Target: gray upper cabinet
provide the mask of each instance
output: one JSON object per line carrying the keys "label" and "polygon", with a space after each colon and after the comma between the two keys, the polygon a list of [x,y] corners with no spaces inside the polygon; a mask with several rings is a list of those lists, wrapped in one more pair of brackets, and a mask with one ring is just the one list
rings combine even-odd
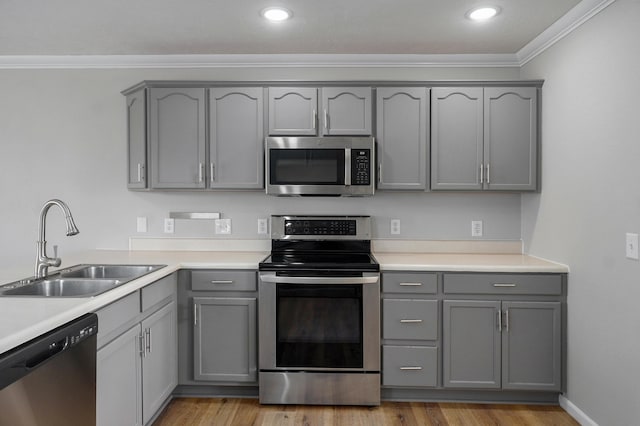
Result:
{"label": "gray upper cabinet", "polygon": [[322,136],[337,135],[354,136],[359,135],[366,136],[371,135],[372,127],[372,87],[333,87],[313,88],[269,87],[269,136],[295,136],[299,135],[314,136]]}
{"label": "gray upper cabinet", "polygon": [[149,146],[151,153],[151,187],[155,189],[172,189],[179,188],[192,189],[205,187],[205,155],[206,143],[205,88],[150,88]]}
{"label": "gray upper cabinet", "polygon": [[371,104],[372,92],[371,87],[326,87],[321,89],[322,99],[322,115],[321,119],[322,123],[321,130],[323,135],[354,135],[367,136],[372,134],[372,111]]}
{"label": "gray upper cabinet", "polygon": [[264,173],[263,140],[264,136],[263,121],[263,88],[249,88],[210,88],[209,105],[210,139],[209,150],[209,166],[207,171],[209,187],[215,189],[259,189],[263,187]]}
{"label": "gray upper cabinet", "polygon": [[146,89],[143,89],[130,94],[126,97],[127,119],[128,164],[128,188],[135,189],[143,189],[147,187],[147,156],[146,111]]}
{"label": "gray upper cabinet", "polygon": [[478,87],[473,88],[433,88],[431,102],[431,190],[478,190],[482,189],[480,166],[483,162],[483,89]]}
{"label": "gray upper cabinet", "polygon": [[421,87],[378,87],[376,100],[377,112],[376,132],[378,145],[379,173],[378,189],[389,190],[425,190],[427,186],[427,167],[429,154],[428,149],[429,104],[428,99],[429,89]]}
{"label": "gray upper cabinet", "polygon": [[537,89],[533,87],[505,88],[501,87],[434,88],[432,92],[431,163],[431,190],[503,190],[520,191],[535,190],[537,186]]}
{"label": "gray upper cabinet", "polygon": [[269,105],[269,135],[275,136],[280,135],[288,135],[295,136],[299,135],[314,136],[317,134],[317,117],[318,115],[317,88],[310,88],[271,87],[268,89]]}
{"label": "gray upper cabinet", "polygon": [[522,87],[518,88],[484,88],[484,133],[485,147],[484,154],[486,171],[485,178],[485,188],[492,190],[536,190],[537,183],[537,89],[533,87]]}

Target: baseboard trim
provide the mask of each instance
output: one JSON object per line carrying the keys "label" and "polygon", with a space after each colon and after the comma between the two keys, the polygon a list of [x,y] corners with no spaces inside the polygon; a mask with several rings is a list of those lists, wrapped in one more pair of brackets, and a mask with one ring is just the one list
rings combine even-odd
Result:
{"label": "baseboard trim", "polygon": [[570,415],[583,426],[600,426],[588,416],[577,406],[563,395],[560,395],[558,399],[560,406]]}

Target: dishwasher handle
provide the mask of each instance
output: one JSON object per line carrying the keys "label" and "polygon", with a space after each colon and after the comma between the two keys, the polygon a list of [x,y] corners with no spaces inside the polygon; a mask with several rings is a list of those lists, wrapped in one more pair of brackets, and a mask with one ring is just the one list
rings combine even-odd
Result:
{"label": "dishwasher handle", "polygon": [[25,360],[24,365],[27,370],[31,370],[37,368],[41,364],[67,349],[69,346],[69,337],[67,336],[60,340],[51,343],[48,348],[40,352]]}

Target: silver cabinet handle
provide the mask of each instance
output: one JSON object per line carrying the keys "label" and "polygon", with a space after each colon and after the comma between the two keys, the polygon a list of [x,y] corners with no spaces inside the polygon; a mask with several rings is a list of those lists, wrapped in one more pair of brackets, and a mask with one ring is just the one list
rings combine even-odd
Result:
{"label": "silver cabinet handle", "polygon": [[484,183],[484,165],[482,162],[480,165],[480,184]]}
{"label": "silver cabinet handle", "polygon": [[422,370],[422,367],[418,366],[407,366],[403,367],[400,367],[400,370],[406,371],[409,370]]}
{"label": "silver cabinet handle", "polygon": [[490,184],[490,165],[491,164],[487,163],[486,168],[486,183],[489,184]]}
{"label": "silver cabinet handle", "polygon": [[147,353],[151,353],[152,349],[151,348],[151,332],[150,328],[147,328],[145,332],[146,338],[146,349]]}
{"label": "silver cabinet handle", "polygon": [[403,323],[421,323],[424,321],[420,319],[401,319],[400,322]]}
{"label": "silver cabinet handle", "polygon": [[199,163],[198,170],[198,182],[203,182],[204,166],[204,164],[203,163]]}
{"label": "silver cabinet handle", "polygon": [[316,121],[317,123],[317,113],[316,109],[313,109],[312,114],[312,128],[315,130],[317,126]]}
{"label": "silver cabinet handle", "polygon": [[379,163],[378,164],[378,182],[381,183],[382,183],[382,166],[381,162]]}
{"label": "silver cabinet handle", "polygon": [[139,352],[141,357],[146,357],[146,354],[145,335],[142,333],[138,336],[140,348],[139,346]]}
{"label": "silver cabinet handle", "polygon": [[142,173],[142,167],[143,167],[141,163],[138,163],[137,166],[138,182],[142,182],[143,178]]}
{"label": "silver cabinet handle", "polygon": [[493,286],[496,287],[516,287],[516,284],[512,283],[494,283]]}
{"label": "silver cabinet handle", "polygon": [[271,275],[263,275],[260,277],[263,282],[270,283],[280,283],[303,284],[374,284],[378,282],[379,278],[375,276],[373,277],[291,277]]}
{"label": "silver cabinet handle", "polygon": [[194,314],[194,326],[197,326],[197,317],[197,304],[194,303],[193,307],[195,308],[193,310]]}
{"label": "silver cabinet handle", "polygon": [[232,280],[213,280],[212,279],[211,284],[232,284],[235,282]]}
{"label": "silver cabinet handle", "polygon": [[508,308],[505,312],[505,329],[508,333],[509,329],[509,310]]}
{"label": "silver cabinet handle", "polygon": [[324,129],[327,130],[328,130],[329,126],[328,122],[329,120],[327,109],[324,109]]}
{"label": "silver cabinet handle", "polygon": [[416,282],[402,282],[398,284],[401,286],[422,286],[422,283]]}
{"label": "silver cabinet handle", "polygon": [[497,311],[498,319],[498,329],[501,333],[502,329],[502,311],[500,310]]}
{"label": "silver cabinet handle", "polygon": [[211,162],[210,165],[210,181],[213,182],[215,181],[215,167],[213,162]]}

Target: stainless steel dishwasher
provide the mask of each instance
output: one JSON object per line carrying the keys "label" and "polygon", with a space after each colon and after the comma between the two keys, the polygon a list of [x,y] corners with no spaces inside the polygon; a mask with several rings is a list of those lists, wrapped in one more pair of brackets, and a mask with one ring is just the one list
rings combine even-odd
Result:
{"label": "stainless steel dishwasher", "polygon": [[95,425],[96,419],[96,339],[98,324],[96,314],[87,314],[0,355],[0,425],[23,426],[80,426]]}

